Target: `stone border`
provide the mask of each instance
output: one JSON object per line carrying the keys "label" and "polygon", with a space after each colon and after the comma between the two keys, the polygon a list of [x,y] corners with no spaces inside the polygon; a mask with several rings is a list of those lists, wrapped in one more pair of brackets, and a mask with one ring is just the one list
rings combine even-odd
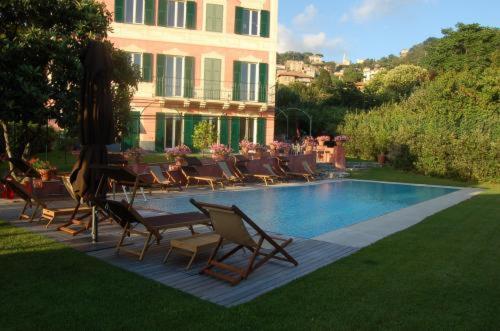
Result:
{"label": "stone border", "polygon": [[[361,248],[372,244],[379,240],[392,234],[406,229],[422,221],[426,218],[441,211],[471,198],[479,194],[485,190],[474,188],[462,188],[457,191],[429,200],[392,212],[346,227],[314,237],[313,239],[343,245]],[[420,184],[415,184],[384,182],[379,181],[379,183],[437,187],[453,188],[457,189],[459,187]],[[376,182],[367,180],[359,180],[357,181]]]}

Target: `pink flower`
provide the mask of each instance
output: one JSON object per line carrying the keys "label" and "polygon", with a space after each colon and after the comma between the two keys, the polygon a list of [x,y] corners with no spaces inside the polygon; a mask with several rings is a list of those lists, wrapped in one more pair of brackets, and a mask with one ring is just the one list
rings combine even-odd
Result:
{"label": "pink flower", "polygon": [[349,137],[345,135],[340,135],[338,136],[337,136],[333,139],[336,141],[344,141],[344,142],[349,140]]}
{"label": "pink flower", "polygon": [[172,148],[167,148],[164,150],[168,157],[169,156],[180,156],[190,154],[192,153],[191,149],[187,146],[183,144],[182,144]]}
{"label": "pink flower", "polygon": [[211,152],[216,155],[222,155],[224,156],[229,154],[233,151],[232,150],[230,147],[223,144],[213,144],[211,147]]}

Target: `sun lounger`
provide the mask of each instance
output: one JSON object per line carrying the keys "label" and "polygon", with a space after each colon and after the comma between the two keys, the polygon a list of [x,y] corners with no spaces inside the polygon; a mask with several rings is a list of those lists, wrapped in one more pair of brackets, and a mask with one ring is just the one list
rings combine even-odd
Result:
{"label": "sun lounger", "polygon": [[[82,207],[81,204],[82,201],[75,196],[69,177],[63,176],[61,179],[66,189],[70,195],[72,199],[76,202],[76,206],[72,208],[72,212],[68,215],[71,215],[68,221],[64,224],[58,227],[57,230],[70,234],[73,236],[75,236],[89,229],[92,225],[92,221],[91,217],[92,209],[87,206]],[[55,218],[65,215],[44,207],[42,211],[42,215],[39,220],[45,220],[49,222],[45,226],[47,227],[51,225]],[[76,216],[81,215],[78,217]]]}
{"label": "sun lounger", "polygon": [[[214,230],[220,237],[216,247],[210,257],[207,266],[199,273],[204,273],[229,282],[234,285],[245,279],[254,271],[265,263],[272,259],[288,262],[296,266],[299,264],[285,249],[293,240],[273,237],[264,232],[264,231],[236,206],[229,207],[199,202],[191,199],[191,203],[201,210],[209,214]],[[241,268],[236,266],[224,263],[225,260],[244,248],[253,253],[248,255],[248,263]],[[234,243],[236,246],[222,256],[216,257],[224,240],[225,243]],[[248,231],[247,226],[256,232],[256,235],[251,235]],[[215,271],[214,269],[224,270],[224,272]],[[237,275],[232,277],[231,273]]]}
{"label": "sun lounger", "polygon": [[287,179],[286,175],[282,175],[276,172],[271,165],[272,164],[266,163],[262,165],[270,175],[276,179],[282,180],[283,181],[287,181]]}
{"label": "sun lounger", "polygon": [[[1,183],[11,189],[18,196],[26,202],[19,215],[18,219],[24,219],[32,222],[37,214],[38,210],[42,209],[42,216],[45,219],[50,218],[51,221],[57,217],[70,215],[74,218],[77,214],[81,213],[85,214],[89,210],[84,208],[78,209],[76,207],[66,208],[57,208],[49,207],[46,202],[42,201],[27,191],[24,186],[12,178],[0,179]],[[32,209],[31,215],[25,214],[28,208]]]}
{"label": "sun lounger", "polygon": [[185,176],[186,180],[186,189],[190,185],[192,181],[196,181],[197,183],[202,182],[207,183],[214,191],[216,184],[222,185],[220,186],[224,188],[224,178],[220,177],[210,176],[205,176],[201,175],[196,167],[203,166],[200,160],[196,158],[192,157],[187,157],[185,158],[187,165],[181,167],[181,173]]}
{"label": "sun lounger", "polygon": [[278,158],[278,165],[283,173],[288,176],[295,177],[300,177],[304,178],[308,183],[309,181],[314,180],[314,176],[310,173],[304,169],[303,171],[298,171],[290,169],[288,165],[288,160],[284,158]]}
{"label": "sun lounger", "polygon": [[40,179],[41,177],[37,170],[32,167],[29,163],[24,160],[20,158],[7,158],[8,162],[12,164],[12,170],[9,171],[5,177],[7,177],[14,173],[19,181],[27,177],[30,178],[35,178]]}
{"label": "sun lounger", "polygon": [[306,161],[302,161],[302,165],[305,171],[310,174],[314,179],[316,175],[316,174],[314,170],[312,170],[308,162]]}
{"label": "sun lounger", "polygon": [[274,180],[278,178],[269,173],[260,173],[252,172],[248,169],[246,165],[249,160],[241,155],[234,155],[234,161],[235,169],[238,171],[239,175],[242,179],[255,178],[263,181],[266,186],[270,183],[274,183]]}
{"label": "sun lounger", "polygon": [[148,167],[153,178],[155,183],[159,184],[162,188],[168,191],[169,188],[174,187],[181,191],[183,189],[182,188],[179,182],[174,179],[168,172],[166,172],[167,176],[165,178],[164,173],[160,167],[156,165],[152,165]]}
{"label": "sun lounger", "polygon": [[231,183],[239,183],[243,185],[244,185],[242,178],[241,178],[230,169],[226,161],[218,161],[217,164],[221,170],[226,180]]}
{"label": "sun lounger", "polygon": [[[121,202],[110,200],[101,200],[96,202],[97,206],[119,224],[123,229],[122,234],[116,247],[117,254],[121,249],[138,256],[139,260],[143,260],[145,254],[151,245],[155,242],[159,244],[162,238],[162,233],[167,229],[187,227],[195,234],[192,227],[199,224],[210,225],[210,219],[204,213],[192,212],[146,217],[142,217],[135,209],[125,202]],[[132,250],[123,247],[125,238],[135,234],[146,238],[141,251]]]}

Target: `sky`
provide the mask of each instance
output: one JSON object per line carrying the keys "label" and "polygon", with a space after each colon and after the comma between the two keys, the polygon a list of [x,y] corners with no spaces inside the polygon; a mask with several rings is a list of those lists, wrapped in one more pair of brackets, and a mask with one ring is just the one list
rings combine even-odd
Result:
{"label": "sky", "polygon": [[351,61],[369,58],[375,59],[392,54],[398,55],[401,50],[408,48],[430,37],[441,37],[441,29],[455,26],[457,22],[468,23],[478,23],[482,25],[500,27],[500,0],[331,0],[279,0],[279,52],[290,50],[315,52],[324,54],[324,60],[341,62],[344,52]]}

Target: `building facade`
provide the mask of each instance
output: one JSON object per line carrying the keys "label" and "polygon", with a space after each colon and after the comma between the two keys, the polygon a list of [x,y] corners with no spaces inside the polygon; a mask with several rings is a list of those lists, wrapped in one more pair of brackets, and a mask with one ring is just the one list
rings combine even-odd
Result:
{"label": "building facade", "polygon": [[160,152],[167,148],[182,144],[192,147],[192,136],[194,128],[199,121],[208,120],[216,127],[219,143],[227,144],[237,151],[239,143],[243,138],[266,145],[274,139],[274,110],[278,17],[278,0],[105,0],[107,7],[113,14],[112,32],[109,37],[116,47],[129,53],[131,62],[141,68],[142,78],[133,100],[133,119],[123,147],[128,148],[136,146]]}

